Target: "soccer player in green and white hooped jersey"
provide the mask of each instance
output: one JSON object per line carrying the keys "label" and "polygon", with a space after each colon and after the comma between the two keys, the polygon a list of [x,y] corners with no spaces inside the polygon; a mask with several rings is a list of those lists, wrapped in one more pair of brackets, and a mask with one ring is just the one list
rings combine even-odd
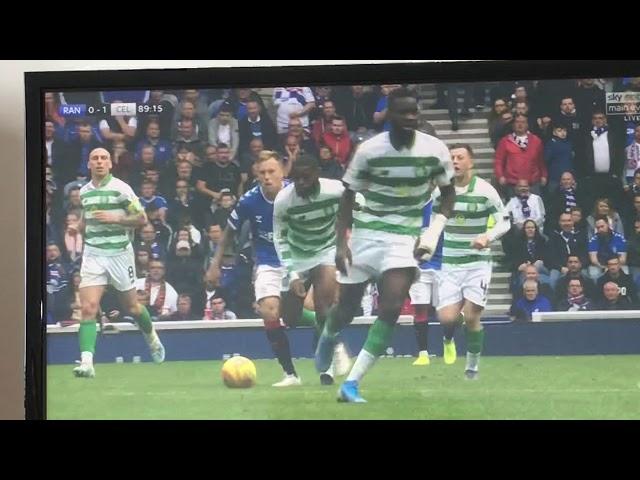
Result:
{"label": "soccer player in green and white hooped jersey", "polygon": [[[453,339],[454,333],[460,313],[464,314],[467,342],[467,354],[465,372],[467,378],[476,379],[478,375],[479,359],[484,343],[484,334],[480,318],[486,304],[492,268],[490,242],[499,238],[510,229],[509,216],[496,190],[486,181],[473,174],[473,151],[469,145],[457,144],[450,148],[455,174],[455,188],[456,194],[454,210],[445,225],[442,264],[438,287],[439,303],[437,309],[439,318],[444,330],[444,350],[446,363],[454,363],[456,354]],[[434,193],[434,212],[438,212],[440,205],[439,191]],[[495,221],[495,226],[489,230],[488,224],[491,215]]]}
{"label": "soccer player in green and white hooped jersey", "polygon": [[[406,89],[393,90],[388,99],[388,117],[390,129],[362,143],[357,150],[343,178],[346,187],[340,203],[338,219],[336,265],[340,273],[340,298],[337,306],[331,310],[316,350],[316,369],[323,372],[329,366],[337,333],[351,322],[360,304],[368,280],[377,281],[380,287],[379,315],[370,329],[365,343],[347,379],[339,390],[339,401],[360,403],[366,401],[359,395],[359,382],[391,342],[394,327],[410,287],[419,273],[415,256],[430,256],[436,249],[438,240],[454,202],[455,192],[452,184],[453,168],[448,148],[443,142],[429,135],[417,131],[418,106],[416,97]],[[440,214],[436,215],[425,233],[421,235],[423,208],[429,199],[434,183],[441,187],[443,200]],[[366,204],[353,220],[355,192],[363,192]],[[353,224],[351,247],[347,244],[347,231]]]}
{"label": "soccer player in green and white hooped jersey", "polygon": [[79,328],[79,341],[81,353],[81,362],[73,371],[76,376],[88,378],[96,376],[93,362],[97,333],[96,319],[101,299],[107,285],[111,285],[118,291],[124,312],[132,316],[141,330],[149,346],[152,358],[157,363],[164,361],[165,350],[153,326],[150,315],[145,307],[138,302],[134,284],[136,279],[134,254],[131,239],[133,230],[146,224],[147,219],[139,200],[129,185],[111,175],[112,164],[109,152],[101,147],[90,151],[88,164],[92,180],[81,189],[80,194],[83,211],[83,221],[85,229],[85,246],[83,254],[79,290],[82,312],[82,318]]}
{"label": "soccer player in green and white hooped jersey", "polygon": [[[318,160],[311,156],[302,156],[295,162],[291,175],[293,182],[279,192],[274,202],[274,244],[282,263],[287,269],[288,276],[289,300],[282,307],[288,310],[283,312],[283,319],[295,319],[299,317],[309,288],[313,285],[313,298],[315,307],[316,325],[319,334],[323,330],[328,310],[334,303],[338,286],[336,279],[335,257],[336,253],[336,216],[340,199],[344,191],[342,181],[319,178],[320,170]],[[334,352],[333,363],[326,372],[321,372],[320,379],[323,385],[333,384],[334,375],[345,375],[350,367],[348,356],[343,343],[337,343]],[[361,196],[357,200],[361,205],[363,201]]]}

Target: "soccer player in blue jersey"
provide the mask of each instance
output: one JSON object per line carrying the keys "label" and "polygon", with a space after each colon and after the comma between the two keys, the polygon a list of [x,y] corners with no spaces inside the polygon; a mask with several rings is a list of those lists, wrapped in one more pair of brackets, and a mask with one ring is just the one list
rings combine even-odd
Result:
{"label": "soccer player in blue jersey", "polygon": [[[417,358],[413,365],[416,366],[425,366],[430,364],[429,356],[427,347],[428,331],[428,318],[431,310],[437,306],[437,274],[441,270],[442,262],[443,234],[441,235],[434,253],[430,260],[426,261],[422,261],[419,265],[420,273],[420,277],[414,282],[409,291],[411,302],[415,309],[414,318],[414,325],[419,353]],[[433,202],[430,200],[424,208],[423,213],[423,228],[428,228],[429,226]]]}
{"label": "soccer player in blue jersey", "polygon": [[259,310],[265,326],[266,334],[274,353],[285,373],[284,378],[272,386],[277,387],[285,387],[301,385],[301,381],[293,365],[288,338],[280,321],[281,303],[281,292],[286,276],[286,269],[281,263],[274,246],[273,233],[274,202],[277,195],[286,185],[282,160],[275,151],[262,151],[256,162],[256,166],[259,185],[251,189],[242,196],[229,218],[225,233],[207,272],[207,279],[215,284],[219,283],[221,259],[226,246],[235,240],[235,236],[245,221],[250,222],[256,259],[256,268],[254,280],[255,296],[259,306]]}

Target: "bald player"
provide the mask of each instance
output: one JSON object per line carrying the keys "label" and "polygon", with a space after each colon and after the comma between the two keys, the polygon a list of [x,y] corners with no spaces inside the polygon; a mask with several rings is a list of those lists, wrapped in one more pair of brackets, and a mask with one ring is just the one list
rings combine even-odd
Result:
{"label": "bald player", "polygon": [[133,317],[140,329],[150,349],[152,360],[157,363],[164,361],[165,350],[153,326],[150,315],[146,308],[138,302],[134,283],[136,279],[134,251],[131,242],[135,229],[143,226],[148,222],[144,210],[131,187],[111,174],[112,165],[110,152],[102,148],[96,148],[90,152],[88,166],[92,180],[80,190],[85,238],[85,246],[83,254],[79,289],[82,312],[79,333],[81,360],[73,372],[76,377],[92,378],[96,375],[93,362],[97,333],[96,319],[99,309],[101,299],[108,285],[114,287],[118,292],[123,312]]}

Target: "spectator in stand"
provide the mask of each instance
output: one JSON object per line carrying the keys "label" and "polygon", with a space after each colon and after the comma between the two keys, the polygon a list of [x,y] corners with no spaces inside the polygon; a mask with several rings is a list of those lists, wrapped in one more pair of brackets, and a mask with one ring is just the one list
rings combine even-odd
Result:
{"label": "spectator in stand", "polygon": [[149,264],[151,260],[151,252],[148,248],[140,247],[136,252],[135,256],[136,260],[136,266],[137,278],[146,278],[149,272]]}
{"label": "spectator in stand", "polygon": [[[489,135],[492,140],[495,138],[497,138],[493,136],[496,135],[496,130],[501,123],[502,115],[510,111],[508,101],[502,98],[497,98],[493,103],[493,107],[488,115],[488,127]],[[497,139],[501,138],[507,133],[505,132],[499,132]],[[493,143],[497,145],[497,140]]]}
{"label": "spectator in stand", "polygon": [[156,195],[156,185],[148,180],[142,181],[140,192],[141,194],[139,198],[141,205],[145,209],[151,205],[155,206],[163,220],[165,219],[168,206],[166,199],[164,197]]}
{"label": "spectator in stand", "polygon": [[349,160],[352,148],[351,140],[346,128],[344,118],[336,115],[332,118],[330,131],[324,133],[322,137],[322,143],[330,148],[341,166],[346,167]]}
{"label": "spectator in stand", "polygon": [[493,133],[490,134],[491,142],[494,149],[496,149],[501,139],[510,134],[513,133],[514,119],[513,113],[510,110],[502,113],[496,122],[494,128]]}
{"label": "spectator in stand", "polygon": [[543,283],[550,283],[549,275],[549,271],[545,264],[546,257],[548,254],[546,241],[540,233],[536,224],[533,220],[525,220],[523,229],[518,235],[515,245],[513,260],[515,269],[514,274],[515,277],[519,276],[521,278],[516,283],[518,287],[525,281],[525,271],[527,266],[531,265],[535,266]]}
{"label": "spectator in stand", "polygon": [[582,123],[586,125],[589,123],[591,114],[596,111],[604,111],[606,107],[605,94],[604,90],[596,83],[596,79],[580,79],[574,91],[574,98],[577,111],[583,115]]}
{"label": "spectator in stand", "polygon": [[[545,283],[541,282],[539,273],[535,266],[530,264],[525,268],[524,273],[524,281],[533,280],[538,287],[538,292],[546,297],[552,302],[555,296],[551,287],[549,283]],[[513,290],[514,299],[520,298],[523,292],[521,288],[517,288]]]}
{"label": "spectator in stand", "polygon": [[548,182],[548,191],[555,192],[560,183],[561,176],[565,172],[574,172],[574,156],[573,145],[567,138],[567,131],[565,125],[554,125],[552,128],[553,134],[550,140],[545,143],[544,150],[544,156],[547,167],[549,177]]}
{"label": "spectator in stand", "polygon": [[190,295],[186,294],[179,294],[177,302],[177,310],[168,316],[160,317],[159,320],[174,321],[192,321],[197,319],[192,311],[192,300]]}
{"label": "spectator in stand", "polygon": [[569,280],[567,295],[557,306],[557,311],[586,311],[593,310],[594,306],[591,299],[585,295],[583,282],[581,278],[574,278]]}
{"label": "spectator in stand", "polygon": [[[231,311],[226,309],[226,303],[225,299],[221,296],[215,295],[209,302],[210,307],[211,311],[211,316],[210,320],[236,320],[237,318],[235,313]],[[205,318],[206,320],[210,319]]]}
{"label": "spectator in stand", "polygon": [[46,157],[46,164],[49,166],[53,166],[57,169],[65,157],[65,147],[64,143],[56,133],[54,121],[48,118],[45,123],[45,140],[44,145]]}
{"label": "spectator in stand", "polygon": [[288,134],[284,138],[286,146],[286,139],[291,136],[296,137],[301,148],[304,153],[309,153],[315,155],[317,151],[316,145],[312,139],[308,136],[303,128],[303,125],[300,119],[295,118],[290,121],[289,124]]}
{"label": "spectator in stand", "polygon": [[516,182],[515,189],[516,196],[510,199],[506,206],[507,211],[510,213],[513,223],[519,231],[522,229],[526,221],[531,220],[536,224],[538,230],[542,231],[545,220],[545,209],[543,201],[540,196],[530,192],[529,184],[526,179],[520,179]]}
{"label": "spectator in stand", "polygon": [[313,122],[311,133],[311,137],[315,143],[318,149],[323,142],[322,141],[323,134],[331,131],[332,120],[336,114],[336,108],[333,100],[326,100],[323,107],[321,116]]}
{"label": "spectator in stand", "polygon": [[69,300],[69,276],[70,272],[68,267],[62,260],[60,249],[56,244],[50,243],[46,249],[47,271],[47,280],[46,284],[47,294],[47,323],[58,323],[68,318],[70,301]]}
{"label": "spectator in stand", "polygon": [[582,265],[589,265],[587,243],[585,233],[575,229],[572,216],[568,213],[562,213],[559,218],[559,225],[560,229],[555,231],[550,235],[547,247],[548,250],[546,258],[547,266],[550,270],[550,283],[554,289],[561,274],[566,274],[568,270],[566,266],[568,258],[573,255],[578,257]]}
{"label": "spectator in stand", "polygon": [[231,106],[224,104],[220,109],[216,117],[210,120],[208,126],[209,131],[208,135],[209,141],[209,145],[217,146],[222,143],[227,146],[229,150],[229,156],[232,161],[236,160],[240,142],[238,121],[232,115]]}
{"label": "spectator in stand", "polygon": [[636,286],[631,276],[622,271],[620,261],[616,255],[607,260],[606,264],[607,268],[606,272],[597,280],[597,288],[598,294],[594,300],[601,301],[605,300],[605,288],[607,283],[614,283],[619,289],[620,299],[631,307],[638,307],[638,296]]}
{"label": "spectator in stand", "polygon": [[[261,141],[263,148],[270,149],[275,149],[278,145],[278,139],[275,126],[271,118],[258,101],[254,100],[249,100],[246,105],[247,115],[243,118],[238,120],[239,136],[239,153],[240,159],[251,150],[251,143],[255,140]],[[240,160],[241,165],[243,160]]]}
{"label": "spectator in stand", "polygon": [[310,87],[276,87],[273,93],[273,103],[277,110],[276,119],[277,133],[283,137],[289,133],[290,121],[294,119],[300,119],[302,128],[309,131],[309,114],[315,107],[315,99]]}
{"label": "spectator in stand", "polygon": [[626,239],[621,235],[611,230],[606,216],[598,216],[595,221],[595,226],[596,234],[590,239],[588,247],[590,260],[589,275],[594,281],[604,272],[607,260],[613,256],[618,256],[624,270],[628,271],[626,266],[627,250]]}
{"label": "spectator in stand", "polygon": [[185,180],[179,178],[176,182],[175,192],[175,197],[168,202],[168,208],[167,221],[173,230],[177,230],[179,227],[180,219],[187,215],[193,218],[197,217],[196,209],[194,206],[196,200],[194,192],[189,187],[189,183]]}
{"label": "spectator in stand", "polygon": [[169,315],[177,310],[177,299],[178,295],[172,285],[165,280],[165,265],[163,261],[157,260],[151,260],[149,267],[149,274],[147,278],[136,280],[135,289],[145,291],[149,296],[149,304],[148,308],[152,316],[158,317],[161,315]]}
{"label": "spectator in stand", "polygon": [[261,151],[266,149],[263,141],[259,138],[255,138],[250,141],[248,150],[242,154],[239,162],[240,167],[242,190],[243,193],[247,192],[250,188],[248,187],[251,185],[255,178],[253,171],[253,167]]}
{"label": "spectator in stand", "polygon": [[88,161],[89,153],[96,148],[102,147],[102,142],[97,138],[90,122],[81,119],[76,126],[76,138],[70,141],[65,154],[65,161],[61,163],[59,168],[57,168],[57,173],[61,184],[64,184],[75,179],[77,174],[79,174],[84,177],[88,177]]}
{"label": "spectator in stand", "polygon": [[591,238],[596,232],[595,221],[598,217],[605,216],[611,230],[623,236],[624,236],[624,226],[620,216],[613,207],[611,200],[608,198],[598,198],[595,203],[592,214],[587,217],[587,225],[588,223],[587,232],[588,238]]}
{"label": "spectator in stand", "polygon": [[631,304],[628,298],[622,295],[621,288],[614,282],[605,282],[602,288],[603,292],[603,297],[600,301],[596,303],[595,309],[598,310],[612,311],[629,310],[634,309],[634,305]]}
{"label": "spectator in stand", "polygon": [[44,96],[45,106],[45,118],[51,121],[56,134],[61,138],[64,134],[64,129],[66,122],[65,116],[60,115],[59,108],[61,104],[60,101],[60,96],[58,93],[46,92]]}
{"label": "spectator in stand", "polygon": [[590,190],[597,196],[607,196],[614,199],[615,204],[620,204],[622,197],[625,174],[624,165],[626,160],[624,130],[620,128],[609,128],[605,114],[601,112],[594,112],[592,116],[592,127],[589,133],[582,137],[583,144],[581,149],[585,154],[577,166],[582,175],[589,178]]}
{"label": "spectator in stand", "polygon": [[380,85],[380,94],[373,117],[374,128],[379,131],[390,131],[390,124],[386,119],[388,96],[392,91],[402,87],[400,84],[392,84],[388,85]]}
{"label": "spectator in stand", "polygon": [[136,244],[136,250],[141,249],[145,249],[149,251],[151,255],[151,259],[157,260],[166,258],[166,243],[163,245],[156,237],[156,229],[153,224],[149,222],[140,229],[140,240]]}
{"label": "spectator in stand", "polygon": [[192,118],[196,125],[195,129],[199,137],[203,142],[207,143],[207,130],[209,118],[209,107],[207,102],[203,96],[201,96],[199,90],[193,89],[188,89],[183,91],[182,96],[182,100],[177,109],[174,119],[174,129],[177,122],[180,118]]}
{"label": "spectator in stand", "polygon": [[[178,241],[179,242],[183,241],[188,242],[190,250],[190,256],[201,264],[203,257],[203,251],[201,247],[200,242],[195,241],[192,235],[191,229],[187,226],[183,226],[177,230],[172,239],[170,247],[170,251],[173,252],[173,256],[175,256]],[[202,240],[200,237],[200,241]]]}
{"label": "spectator in stand", "polygon": [[366,91],[364,86],[360,85],[350,86],[348,91],[341,99],[335,98],[335,105],[337,113],[345,117],[347,126],[353,140],[356,135],[364,135],[374,131],[374,127],[373,118],[376,107],[377,100],[372,92]]}
{"label": "spectator in stand", "polygon": [[191,256],[191,246],[187,240],[179,240],[175,245],[174,249],[169,257],[167,264],[167,280],[175,289],[179,293],[185,293],[191,295],[196,294],[201,288],[200,283],[203,273],[201,262]]}
{"label": "spectator in stand", "polygon": [[173,159],[173,150],[171,142],[165,139],[161,138],[160,122],[156,120],[152,120],[147,123],[144,137],[138,141],[136,148],[136,158],[139,159],[142,149],[147,146],[150,146],[154,148],[154,157],[160,166],[165,166]]}
{"label": "spectator in stand", "polygon": [[204,267],[205,271],[208,270],[211,261],[215,255],[217,249],[222,237],[223,230],[219,224],[212,224],[207,227],[206,233],[207,233],[206,237],[203,242],[203,250],[205,262],[204,263]]}
{"label": "spectator in stand", "polygon": [[166,222],[164,216],[161,211],[156,205],[152,203],[145,208],[145,212],[149,221],[156,231],[155,239],[162,244],[163,248],[168,249],[173,235],[173,231]]}
{"label": "spectator in stand", "polygon": [[320,145],[319,150],[319,155],[320,177],[324,178],[340,180],[345,172],[336,159],[331,148],[325,145]]}
{"label": "spectator in stand", "polygon": [[579,256],[570,253],[567,258],[566,264],[562,267],[563,276],[559,278],[556,285],[552,287],[555,292],[555,299],[556,305],[567,298],[569,281],[576,278],[581,280],[584,291],[588,298],[595,298],[597,294],[597,289],[595,283],[587,275]]}
{"label": "spectator in stand", "polygon": [[[640,124],[634,128],[634,139],[632,143],[625,148],[625,178],[626,182],[625,186],[625,190],[633,189],[637,192],[640,192]],[[639,179],[636,181],[636,176]]]}
{"label": "spectator in stand", "polygon": [[540,294],[536,282],[532,280],[526,280],[522,286],[523,296],[515,301],[512,305],[510,311],[510,316],[514,317],[515,320],[526,321],[532,321],[532,312],[548,312],[552,311],[551,303],[549,299],[543,295]]}
{"label": "spectator in stand", "polygon": [[230,191],[239,198],[242,194],[242,180],[240,168],[235,164],[231,162],[230,151],[226,144],[218,144],[216,155],[214,162],[209,161],[202,168],[196,186],[197,190],[206,200],[207,209],[213,213],[217,207],[217,203],[221,196],[221,192],[225,189]]}
{"label": "spectator in stand", "polygon": [[558,219],[561,213],[570,213],[572,208],[577,207],[583,204],[583,196],[582,189],[577,186],[574,175],[567,171],[562,173],[558,187],[554,190],[550,190],[550,194],[547,198],[547,203],[549,207],[547,218],[547,222],[546,231],[551,231]]}
{"label": "spectator in stand", "polygon": [[[132,142],[136,135],[137,127],[137,119],[135,115],[131,116],[118,115],[116,116],[108,116],[99,122],[99,126],[100,134],[108,147],[112,147],[114,141],[119,141],[127,143]],[[113,103],[121,103],[119,100]]]}
{"label": "spectator in stand", "polygon": [[65,256],[71,263],[71,268],[75,269],[79,269],[82,258],[83,247],[84,245],[82,232],[80,230],[80,214],[75,211],[71,211],[66,215],[65,228],[63,234]]}
{"label": "spectator in stand", "polygon": [[574,146],[577,158],[582,161],[583,155],[582,145],[580,141],[583,137],[584,130],[587,128],[583,118],[578,112],[574,100],[572,96],[565,95],[560,100],[559,111],[554,112],[552,116],[552,122],[554,126],[563,125],[567,131],[567,138],[571,141]]}
{"label": "spectator in stand", "polygon": [[211,116],[215,116],[223,104],[228,104],[231,108],[232,113],[239,123],[246,119],[251,113],[250,103],[254,102],[260,107],[261,112],[266,112],[266,108],[260,94],[248,88],[238,88],[232,90],[229,96],[225,101],[221,103],[217,111],[213,112]]}
{"label": "spectator in stand", "polygon": [[213,224],[217,224],[221,226],[223,230],[226,228],[228,218],[233,210],[235,206],[235,198],[233,194],[229,191],[223,191],[218,202],[218,206],[213,214],[209,223]]}
{"label": "spectator in stand", "polygon": [[540,186],[546,185],[548,176],[546,166],[544,162],[542,142],[537,136],[529,132],[527,116],[516,116],[514,123],[514,132],[502,138],[498,144],[495,160],[495,174],[500,184],[509,198],[513,196],[513,188],[519,179],[528,180],[532,193],[540,194]]}
{"label": "spectator in stand", "polygon": [[640,290],[640,218],[637,218],[634,223],[627,240],[628,257],[627,261],[629,268],[629,272]]}
{"label": "spectator in stand", "polygon": [[571,207],[570,213],[574,223],[575,229],[586,233],[588,229],[588,224],[584,216],[582,207]]}
{"label": "spectator in stand", "polygon": [[319,118],[323,116],[324,109],[327,102],[332,103],[335,109],[335,105],[333,103],[333,88],[330,86],[318,86],[320,87],[315,87],[313,92],[315,99],[316,107],[310,114],[310,118],[312,121],[312,123]]}
{"label": "spectator in stand", "polygon": [[206,307],[214,297],[220,297],[227,298],[226,290],[218,285],[216,285],[207,280],[205,275],[203,278],[201,285],[201,290],[192,297],[192,311],[196,318],[204,318],[204,315]]}

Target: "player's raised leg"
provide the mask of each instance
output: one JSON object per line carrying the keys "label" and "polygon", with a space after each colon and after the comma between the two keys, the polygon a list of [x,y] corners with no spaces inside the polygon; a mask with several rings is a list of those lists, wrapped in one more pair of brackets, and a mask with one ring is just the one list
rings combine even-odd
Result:
{"label": "player's raised leg", "polygon": [[358,391],[359,383],[368,371],[372,368],[379,356],[383,354],[392,341],[394,328],[403,305],[403,299],[407,297],[409,289],[416,276],[416,268],[399,268],[385,271],[382,275],[379,304],[379,312],[378,316],[369,330],[366,341],[355,362],[345,382],[340,390],[338,399],[342,401],[359,403],[364,401]]}
{"label": "player's raised leg", "polygon": [[[314,301],[316,312],[316,319],[319,335],[323,331],[329,311],[335,300],[338,287],[335,265],[319,265],[313,269],[312,274]],[[351,366],[349,357],[345,346],[342,341],[337,341],[334,349],[332,367],[329,372],[325,372],[321,377],[321,383],[326,384],[333,383],[333,375],[341,376],[346,374]],[[329,382],[328,376],[332,377]]]}
{"label": "player's raised leg", "polygon": [[155,363],[162,363],[165,358],[165,349],[153,325],[150,314],[145,306],[139,303],[137,297],[135,288],[127,291],[120,292],[120,299],[124,309],[134,320],[140,329],[149,348],[152,359]]}
{"label": "player's raised leg", "polygon": [[338,334],[347,326],[352,322],[359,309],[367,283],[347,284],[341,284],[339,287],[340,291],[338,304],[331,308],[327,314],[325,326],[318,342],[315,355],[316,368],[319,372],[323,372],[327,370],[331,364],[338,340]]}

